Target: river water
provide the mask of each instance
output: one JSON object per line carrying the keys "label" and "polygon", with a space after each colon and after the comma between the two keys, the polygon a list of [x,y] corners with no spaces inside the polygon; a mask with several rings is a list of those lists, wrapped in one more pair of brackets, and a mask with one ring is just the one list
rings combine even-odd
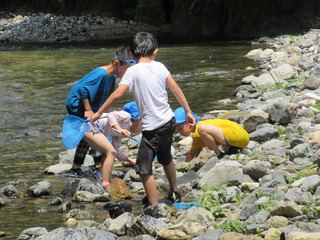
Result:
{"label": "river water", "polygon": [[[0,46],[0,180],[0,188],[5,186],[11,181],[23,180],[17,188],[22,192],[34,184],[45,179],[52,183],[53,195],[58,195],[67,180],[60,176],[49,176],[44,174],[44,169],[49,166],[58,163],[58,154],[65,150],[60,137],[63,118],[66,114],[65,105],[65,100],[73,84],[94,68],[109,64],[117,47],[99,44],[69,45],[21,45],[17,46],[9,45]],[[236,87],[240,86],[242,77],[256,73],[245,70],[247,66],[257,67],[257,63],[242,57],[253,48],[242,42],[212,43],[185,45],[171,45],[161,46],[156,60],[163,62],[167,67],[184,92],[193,111],[199,114],[218,109],[234,109],[233,105],[221,106],[215,102],[220,99],[233,98],[233,92]],[[54,196],[33,199],[25,197],[9,200],[5,206],[0,208],[0,230],[5,232],[6,236],[0,239],[16,239],[24,229],[37,226],[46,227],[49,231],[64,225],[65,215],[57,212],[56,208],[48,205]],[[120,108],[125,103],[134,99],[128,93],[114,108]],[[102,221],[107,216],[103,210],[95,213],[95,220]],[[169,100],[173,109],[178,107],[178,103],[170,92]]]}

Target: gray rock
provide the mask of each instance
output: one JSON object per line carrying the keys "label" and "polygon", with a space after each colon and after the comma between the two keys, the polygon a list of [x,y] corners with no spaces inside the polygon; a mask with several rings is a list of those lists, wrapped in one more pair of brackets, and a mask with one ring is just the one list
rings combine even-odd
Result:
{"label": "gray rock", "polygon": [[45,195],[50,195],[51,193],[51,183],[45,180],[45,181],[40,182],[30,187],[27,191],[28,196],[37,197],[39,197]]}
{"label": "gray rock", "polygon": [[293,118],[297,115],[297,109],[298,106],[287,101],[277,101],[270,105],[269,105],[262,110],[269,114],[269,118],[271,122],[283,124],[287,124],[291,122]]}
{"label": "gray rock", "polygon": [[256,234],[258,233],[258,229],[261,230],[268,230],[269,228],[269,226],[265,224],[250,224],[246,226],[245,229],[245,230],[247,233]]}
{"label": "gray rock", "polygon": [[170,209],[171,208],[167,205],[163,203],[160,203],[155,205],[149,206],[144,210],[144,214],[157,218],[166,217]]}
{"label": "gray rock", "polygon": [[250,133],[250,139],[254,141],[261,142],[267,141],[268,140],[279,136],[279,132],[278,131],[275,127],[272,126],[270,127],[257,128],[255,132]]}
{"label": "gray rock", "polygon": [[148,215],[144,215],[137,219],[137,220],[128,231],[127,235],[128,234],[130,236],[135,236],[145,234],[155,237],[159,231],[163,230],[168,228],[167,224],[162,221],[159,220]]}
{"label": "gray rock", "polygon": [[264,224],[268,219],[269,217],[270,219],[270,215],[269,211],[260,211],[250,216],[249,217],[245,222],[249,224]]}
{"label": "gray rock", "polygon": [[242,166],[240,163],[233,161],[221,161],[223,162],[218,162],[211,170],[200,179],[198,183],[200,187],[206,184],[210,184],[209,185],[218,187],[224,184],[227,184],[232,177],[238,175],[242,173]]}
{"label": "gray rock", "polygon": [[[18,240],[21,239],[35,239],[39,237],[40,236],[44,235],[48,233],[47,229],[43,227],[31,227],[33,228],[28,228],[24,230],[23,231],[21,234],[18,238]],[[27,237],[29,238],[26,238]]]}
{"label": "gray rock", "polygon": [[72,180],[62,189],[61,194],[64,196],[71,197],[78,191],[87,191],[96,194],[103,194],[105,191],[104,187],[100,183],[92,181],[88,179],[83,178],[81,179],[74,179]]}
{"label": "gray rock", "polygon": [[[127,229],[130,229],[137,219],[136,218],[132,213],[127,213],[128,212],[121,214],[121,215],[114,219],[109,221],[107,228],[104,230],[106,230],[115,234],[119,236],[122,236],[127,234]],[[101,229],[104,229],[104,224],[102,224]]]}
{"label": "gray rock", "polygon": [[72,210],[66,214],[66,219],[70,218],[74,218],[78,220],[93,220],[94,216],[85,211],[78,209],[74,209]]}
{"label": "gray rock", "polygon": [[73,201],[82,202],[95,202],[97,201],[104,202],[112,200],[110,199],[111,197],[107,195],[103,194],[96,194],[86,191],[78,191],[73,195],[72,199]]}
{"label": "gray rock", "polygon": [[257,213],[260,209],[259,210],[259,205],[257,204],[245,204],[242,208],[240,212],[239,219],[243,221],[247,220],[249,217]]}
{"label": "gray rock", "polygon": [[94,240],[117,240],[118,238],[115,234],[108,232],[95,228],[82,227],[80,228],[67,228],[61,227],[52,231],[37,238],[35,239],[38,240],[55,240],[59,239],[70,240],[85,240],[89,239]]}
{"label": "gray rock", "polygon": [[270,212],[270,213],[273,217],[275,215],[289,217],[295,217],[303,214],[300,208],[295,202],[283,201],[282,202],[278,202],[272,209]]}
{"label": "gray rock", "polygon": [[243,120],[243,125],[246,130],[250,133],[256,130],[257,126],[263,124],[263,123],[267,123],[269,119],[269,115],[265,112],[260,109],[258,109],[251,111],[249,114],[245,115],[245,116]]}
{"label": "gray rock", "polygon": [[192,239],[195,240],[219,240],[221,235],[224,233],[222,230],[210,230],[206,232],[199,235],[198,237]]}
{"label": "gray rock", "polygon": [[0,195],[2,195],[8,197],[15,198],[20,197],[19,191],[16,188],[16,187],[10,184],[11,185],[8,185],[0,189]]}
{"label": "gray rock", "polygon": [[303,182],[301,188],[302,191],[309,191],[313,192],[317,189],[316,188],[320,186],[320,176],[318,175],[311,175],[313,176],[306,177]]}
{"label": "gray rock", "polygon": [[308,194],[307,192],[303,192],[300,188],[295,187],[290,189],[289,189],[285,195],[285,199],[291,201],[295,202],[299,204],[306,204],[308,201]]}
{"label": "gray rock", "polygon": [[259,179],[266,175],[267,175],[268,169],[263,162],[262,162],[258,160],[251,160],[253,161],[249,161],[243,168],[243,173],[248,175],[254,179],[258,180]]}

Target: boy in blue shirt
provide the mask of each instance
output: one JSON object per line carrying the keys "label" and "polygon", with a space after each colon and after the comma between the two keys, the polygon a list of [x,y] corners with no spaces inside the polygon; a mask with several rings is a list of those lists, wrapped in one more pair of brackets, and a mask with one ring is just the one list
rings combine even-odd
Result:
{"label": "boy in blue shirt", "polygon": [[[121,47],[117,51],[110,65],[98,67],[84,77],[73,86],[66,101],[66,107],[69,114],[77,116],[86,119],[90,118],[100,107],[115,90],[115,82],[117,77],[122,78],[127,68],[136,63],[135,60],[131,60],[129,48],[125,47]],[[76,149],[73,165],[71,169],[66,174],[72,177],[86,177],[86,174],[81,169],[81,167],[84,162],[85,157],[90,145],[83,140],[81,140]],[[102,175],[101,166],[102,168],[101,157],[101,153],[95,150],[92,150],[92,155],[94,159],[95,165],[88,168],[97,178],[101,179]]]}

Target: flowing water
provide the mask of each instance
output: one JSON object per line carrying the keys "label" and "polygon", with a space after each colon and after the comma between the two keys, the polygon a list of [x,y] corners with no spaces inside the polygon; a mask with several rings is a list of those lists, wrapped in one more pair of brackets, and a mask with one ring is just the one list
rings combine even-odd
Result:
{"label": "flowing water", "polygon": [[[68,179],[58,176],[49,176],[44,174],[44,169],[49,166],[58,163],[58,154],[65,150],[60,137],[63,118],[66,114],[65,105],[65,100],[72,86],[77,81],[96,67],[109,64],[116,50],[117,46],[89,45],[81,46],[75,45],[10,46],[0,46],[0,180],[0,188],[4,187],[11,181],[23,180],[17,188],[22,192],[34,184],[45,179],[51,182],[54,196],[58,195]],[[193,111],[199,114],[218,109],[231,109],[235,106],[223,106],[219,105],[215,102],[220,99],[233,98],[233,90],[240,85],[242,78],[252,73],[245,70],[247,66],[258,67],[255,63],[243,57],[246,53],[250,51],[251,47],[243,43],[235,42],[231,43],[212,43],[185,45],[171,45],[161,46],[156,60],[163,62],[167,67],[184,92]],[[0,207],[0,230],[8,234],[0,239],[16,239],[24,229],[37,226],[46,227],[49,231],[64,225],[66,215],[56,211],[56,207],[47,204],[52,200],[53,196],[38,198],[23,197],[15,199],[6,199],[7,203],[4,207]],[[95,213],[95,220],[102,221],[108,215],[102,210]],[[134,99],[128,94],[115,106],[119,108],[125,103]],[[170,92],[169,100],[173,109],[178,108],[178,103]]]}

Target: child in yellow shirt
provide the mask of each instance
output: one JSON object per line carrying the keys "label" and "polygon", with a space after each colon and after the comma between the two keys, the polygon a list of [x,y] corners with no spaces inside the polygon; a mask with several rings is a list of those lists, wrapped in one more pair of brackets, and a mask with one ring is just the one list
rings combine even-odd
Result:
{"label": "child in yellow shirt", "polygon": [[[176,129],[180,134],[184,136],[188,136],[192,133],[194,133],[193,138],[193,142],[191,147],[186,156],[186,162],[190,162],[194,158],[198,156],[201,151],[203,147],[207,147],[215,152],[218,157],[221,153],[217,145],[228,146],[232,146],[240,148],[244,148],[248,145],[250,138],[248,133],[243,127],[236,123],[229,120],[223,119],[210,119],[202,121],[196,121],[195,125],[186,122],[186,116],[185,112],[183,108],[179,107],[174,112],[176,120]],[[194,116],[197,120],[197,117],[194,113]]]}

